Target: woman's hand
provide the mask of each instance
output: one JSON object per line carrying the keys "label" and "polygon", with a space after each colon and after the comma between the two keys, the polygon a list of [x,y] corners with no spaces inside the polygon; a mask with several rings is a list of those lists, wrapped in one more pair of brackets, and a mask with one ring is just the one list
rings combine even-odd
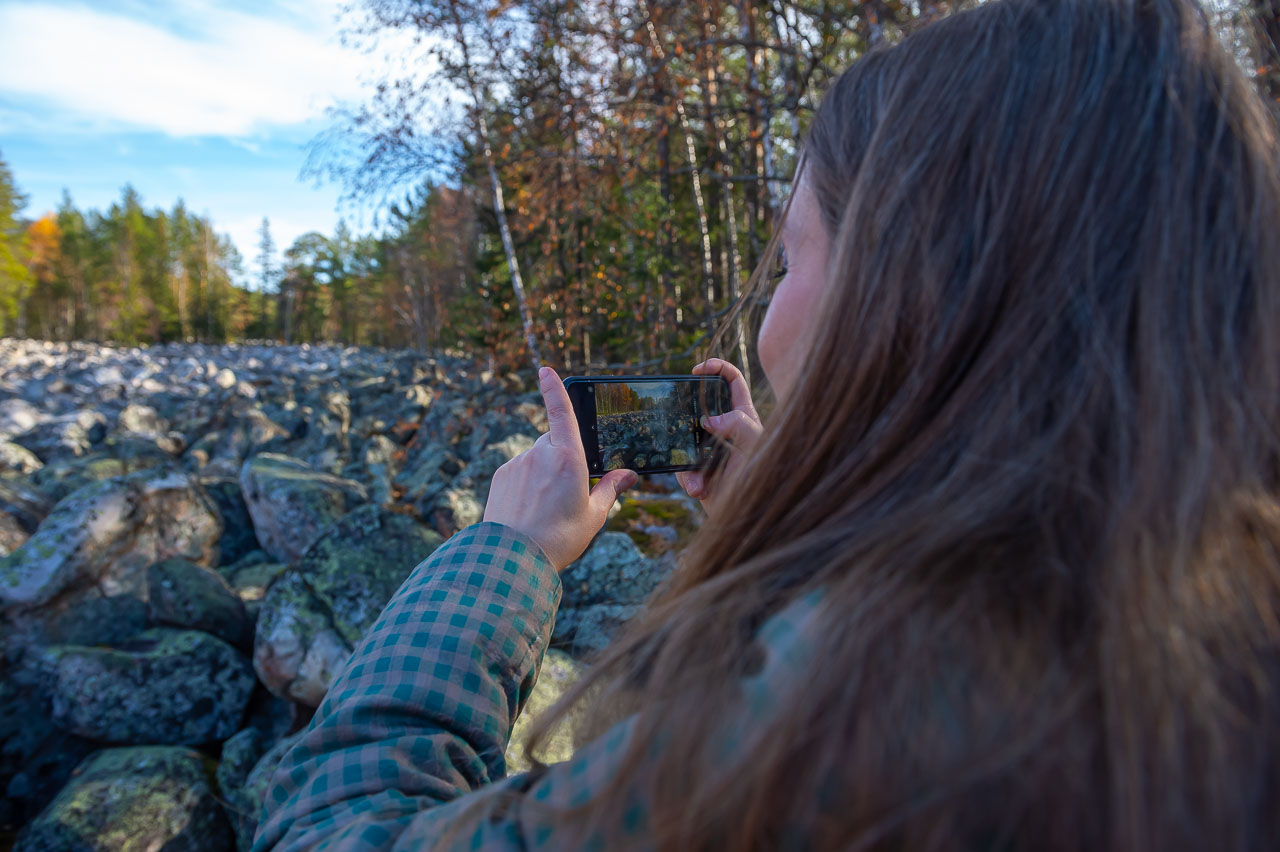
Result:
{"label": "woman's hand", "polygon": [[579,557],[606,521],[607,513],[619,494],[638,480],[638,475],[628,469],[608,472],[590,491],[586,457],[567,391],[554,370],[545,366],[539,372],[539,384],[547,411],[549,432],[540,436],[532,448],[507,462],[496,470],[482,520],[504,524],[533,539],[559,572]]}
{"label": "woman's hand", "polygon": [[[702,423],[705,430],[728,444],[731,451],[723,464],[724,472],[742,464],[743,455],[753,449],[763,431],[761,420],[754,407],[747,382],[738,368],[725,360],[712,358],[694,367],[692,372],[696,375],[718,375],[729,381],[732,409],[718,416],[704,417]],[[675,474],[678,480],[690,496],[705,501],[711,496],[711,485],[708,481],[710,471],[688,471]]]}

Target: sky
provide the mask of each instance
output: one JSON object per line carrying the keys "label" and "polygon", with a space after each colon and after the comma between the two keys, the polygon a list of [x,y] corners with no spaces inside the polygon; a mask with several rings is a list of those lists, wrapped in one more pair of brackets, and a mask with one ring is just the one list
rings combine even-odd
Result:
{"label": "sky", "polygon": [[106,210],[131,183],[147,207],[171,209],[179,197],[197,214],[210,216],[217,231],[230,235],[244,257],[246,273],[252,276],[260,223],[267,216],[278,251],[309,230],[332,233],[341,214],[356,232],[370,231],[370,211],[338,206],[342,187],[299,178],[311,141],[330,125],[325,109],[340,103],[357,103],[381,69],[374,58],[339,42],[341,0],[98,0],[88,3],[65,0],[0,0],[0,152],[29,201],[24,215],[33,218],[58,207],[65,189],[79,210]]}

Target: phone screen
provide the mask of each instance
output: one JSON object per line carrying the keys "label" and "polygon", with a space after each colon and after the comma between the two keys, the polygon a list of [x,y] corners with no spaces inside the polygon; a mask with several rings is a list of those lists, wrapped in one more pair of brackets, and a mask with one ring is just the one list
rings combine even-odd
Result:
{"label": "phone screen", "polygon": [[685,381],[642,381],[638,382],[603,382],[594,385],[597,438],[602,469],[606,471],[621,469],[643,470],[696,464],[699,458],[698,395],[697,383]]}

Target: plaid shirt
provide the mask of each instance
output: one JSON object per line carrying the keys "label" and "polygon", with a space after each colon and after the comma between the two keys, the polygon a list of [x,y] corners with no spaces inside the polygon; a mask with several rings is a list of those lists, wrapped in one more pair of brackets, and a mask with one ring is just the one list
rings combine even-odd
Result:
{"label": "plaid shirt", "polygon": [[[480,523],[460,531],[410,574],[331,685],[305,733],[285,755],[270,782],[252,852],[416,850],[435,849],[557,849],[554,825],[540,818],[539,803],[561,808],[584,804],[612,775],[626,743],[629,723],[623,722],[560,764],[507,778],[504,754],[515,721],[532,689],[551,634],[561,591],[559,576],[533,541],[500,524]],[[805,651],[790,608],[767,622],[759,637],[771,653],[769,666],[744,684],[750,704],[768,703],[770,674],[789,669]],[[646,844],[644,803],[636,801],[613,837],[598,837],[600,848]],[[476,806],[494,802],[497,795],[508,799],[495,818]],[[445,846],[439,841],[446,830],[455,838]]]}

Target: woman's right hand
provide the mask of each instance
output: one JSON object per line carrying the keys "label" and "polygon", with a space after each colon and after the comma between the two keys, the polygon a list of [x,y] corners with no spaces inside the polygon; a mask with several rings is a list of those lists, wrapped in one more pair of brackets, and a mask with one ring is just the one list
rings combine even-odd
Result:
{"label": "woman's right hand", "polygon": [[702,428],[729,445],[729,454],[721,466],[713,471],[684,471],[676,473],[677,479],[691,497],[705,501],[712,495],[713,481],[744,462],[742,457],[753,450],[763,431],[761,420],[754,407],[746,380],[737,367],[723,359],[713,358],[693,367],[693,375],[719,375],[729,383],[732,409],[718,416],[703,417]]}

